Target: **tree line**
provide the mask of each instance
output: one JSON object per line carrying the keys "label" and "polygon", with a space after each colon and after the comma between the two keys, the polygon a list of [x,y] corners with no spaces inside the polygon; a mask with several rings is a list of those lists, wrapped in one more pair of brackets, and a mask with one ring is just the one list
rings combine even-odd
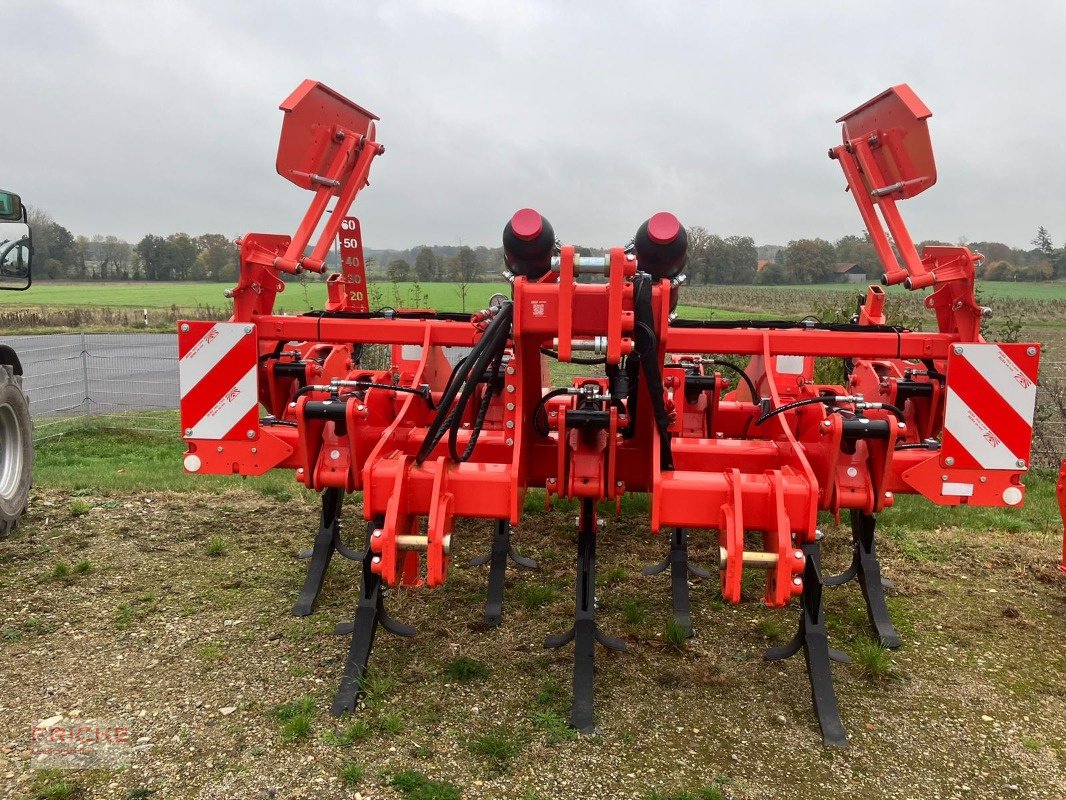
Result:
{"label": "tree line", "polygon": [[[41,210],[30,210],[30,222],[34,239],[35,278],[60,280],[237,281],[238,251],[231,238],[219,233],[147,235],[134,244],[112,235],[76,236]],[[686,273],[691,285],[752,284],[814,284],[836,280],[840,264],[857,264],[870,280],[877,280],[883,272],[868,234],[844,236],[832,242],[821,238],[791,240],[787,245],[756,245],[751,236],[719,236],[700,226],[688,228],[689,246]],[[368,272],[372,277],[397,282],[413,281],[467,283],[498,280],[505,268],[502,248],[423,245],[405,250],[365,250]],[[1066,278],[1066,247],[1056,248],[1047,228],[1040,226],[1030,249],[1015,248],[999,242],[959,242],[986,256],[977,277],[989,280],[1036,281]],[[597,252],[598,248],[577,247],[581,256]],[[337,255],[331,252],[326,264],[337,267]],[[946,243],[929,239],[918,246]]]}

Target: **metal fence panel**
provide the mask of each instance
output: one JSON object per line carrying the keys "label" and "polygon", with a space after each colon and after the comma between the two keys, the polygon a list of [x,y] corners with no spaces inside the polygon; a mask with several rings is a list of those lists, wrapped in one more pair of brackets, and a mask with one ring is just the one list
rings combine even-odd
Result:
{"label": "metal fence panel", "polygon": [[133,333],[129,334],[74,334],[5,337],[4,341],[15,349],[23,366],[23,386],[30,400],[30,410],[35,422],[35,436],[39,439],[55,435],[60,421],[80,416],[91,417],[106,415],[177,409],[179,403],[176,334]]}

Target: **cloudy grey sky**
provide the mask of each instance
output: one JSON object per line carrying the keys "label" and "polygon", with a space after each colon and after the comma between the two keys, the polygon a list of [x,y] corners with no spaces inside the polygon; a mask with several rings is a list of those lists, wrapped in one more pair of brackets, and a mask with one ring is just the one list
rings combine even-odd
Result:
{"label": "cloudy grey sky", "polygon": [[602,245],[623,244],[648,214],[664,208],[718,233],[752,235],[758,243],[780,243],[809,234],[832,238],[861,229],[860,219],[826,150],[840,140],[836,117],[894,83],[909,82],[934,113],[930,124],[940,172],[938,185],[903,208],[915,238],[994,239],[1025,246],[1042,223],[1060,244],[1065,239],[1066,131],[1066,3],[1046,2],[534,2],[530,0],[421,0],[409,2],[180,2],[97,0],[0,0],[4,68],[0,96],[6,120],[0,127],[0,184],[45,209],[75,233],[114,233],[135,241],[147,232],[292,232],[310,196],[276,175],[274,160],[281,115],[276,106],[305,76],[320,80],[381,116],[378,139],[388,148],[355,206],[370,247],[402,247],[425,243],[495,244],[510,212],[528,204],[542,210],[565,241]]}

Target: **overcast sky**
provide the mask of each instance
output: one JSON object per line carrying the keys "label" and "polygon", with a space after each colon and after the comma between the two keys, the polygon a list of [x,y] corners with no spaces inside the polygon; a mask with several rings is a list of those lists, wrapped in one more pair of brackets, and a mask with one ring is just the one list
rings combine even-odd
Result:
{"label": "overcast sky", "polygon": [[135,241],[148,232],[293,232],[310,196],[274,172],[281,101],[307,76],[321,81],[381,116],[377,137],[387,148],[355,206],[369,247],[406,247],[422,243],[495,245],[509,213],[528,204],[544,212],[564,241],[606,246],[625,243],[645,217],[663,208],[721,235],[750,235],[759,243],[784,243],[803,236],[836,237],[861,230],[861,220],[826,149],[840,140],[835,118],[894,83],[908,82],[929,107],[939,175],[937,186],[902,206],[914,238],[991,239],[1027,247],[1038,225],[1047,225],[1057,245],[1066,240],[1063,188],[1066,184],[1066,3],[1056,2],[603,2],[508,2],[504,0],[422,0],[418,2],[208,2],[0,0],[3,56],[0,183],[77,233],[113,233]]}

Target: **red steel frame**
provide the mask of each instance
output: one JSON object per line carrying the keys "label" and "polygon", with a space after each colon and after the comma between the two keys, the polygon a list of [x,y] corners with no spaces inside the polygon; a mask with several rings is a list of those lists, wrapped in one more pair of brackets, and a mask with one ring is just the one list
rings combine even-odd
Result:
{"label": "red steel frame", "polygon": [[[897,448],[939,436],[943,422],[943,392],[952,375],[953,346],[980,341],[981,310],[974,300],[974,266],[981,257],[965,247],[929,247],[919,258],[894,205],[936,181],[926,122],[929,112],[906,86],[895,87],[843,118],[845,142],[833,150],[885,267],[886,282],[936,287],[925,303],[937,314],[937,332],[893,331],[884,327],[882,290],[870,287],[857,328],[686,327],[671,323],[671,281],[657,281],[652,289],[655,331],[664,368],[666,399],[676,414],[671,428],[674,469],[662,470],[659,460],[660,437],[649,415],[638,415],[634,435],[623,439],[614,407],[610,430],[591,436],[566,427],[576,400],[568,395],[549,404],[553,432],[545,439],[532,429],[533,411],[551,379],[541,349],[556,345],[560,361],[570,360],[573,344],[603,337],[607,364],[615,364],[634,347],[634,276],[640,263],[621,247],[609,251],[606,285],[577,282],[574,248],[562,247],[558,270],[538,280],[514,278],[512,342],[503,392],[493,405],[470,461],[452,464],[442,442],[421,466],[414,461],[433,413],[418,397],[381,386],[428,387],[437,400],[451,370],[442,347],[472,347],[484,325],[427,316],[384,318],[360,315],[351,290],[366,279],[345,269],[329,278],[330,299],[326,315],[292,317],[271,313],[282,273],[323,270],[326,251],[382,147],[374,141],[376,117],[319,84],[306,80],[281,107],[286,113],[278,158],[279,172],[315,195],[294,237],[250,233],[241,240],[241,270],[231,322],[253,325],[259,354],[259,400],[273,420],[217,445],[214,440],[187,439],[199,472],[259,474],[273,468],[295,469],[299,481],[318,492],[330,487],[362,491],[366,519],[384,515],[380,568],[386,582],[439,584],[444,578],[441,544],[457,517],[519,520],[527,488],[545,488],[549,496],[619,501],[623,493],[650,493],[652,531],[680,527],[716,530],[725,549],[743,548],[744,531],[765,531],[764,547],[789,566],[796,546],[814,538],[817,511],[876,513],[891,505],[897,493],[917,492],[938,503],[1007,504],[1020,502],[1022,468],[989,470],[956,467],[935,450]],[[879,408],[865,412],[866,420],[889,422],[885,438],[845,442],[845,415],[818,403],[775,416],[753,430],[760,411],[743,388],[722,395],[686,395],[684,361],[706,353],[750,357],[747,373],[773,408],[822,393],[861,395],[867,403],[893,403],[900,382],[927,384],[925,394],[904,400],[905,420]],[[346,405],[345,424],[306,418],[306,405],[330,393],[294,395],[300,383],[327,385],[330,379],[369,380],[378,386],[335,398]],[[420,578],[414,554],[397,555],[396,538],[418,529],[419,518],[429,518],[429,559],[436,567]],[[850,358],[854,364],[849,386],[824,386],[814,383],[813,358]],[[360,368],[351,345],[393,345],[393,368],[375,373]],[[798,591],[798,567],[789,573],[769,569],[766,602],[780,606]],[[311,238],[333,196],[338,203],[308,255]],[[974,486],[969,497],[944,495],[944,483]],[[305,380],[280,376],[284,364],[306,366]],[[739,570],[730,571],[726,597],[739,598]],[[894,253],[877,218],[882,213],[897,247]],[[458,440],[465,448],[470,428]]]}

